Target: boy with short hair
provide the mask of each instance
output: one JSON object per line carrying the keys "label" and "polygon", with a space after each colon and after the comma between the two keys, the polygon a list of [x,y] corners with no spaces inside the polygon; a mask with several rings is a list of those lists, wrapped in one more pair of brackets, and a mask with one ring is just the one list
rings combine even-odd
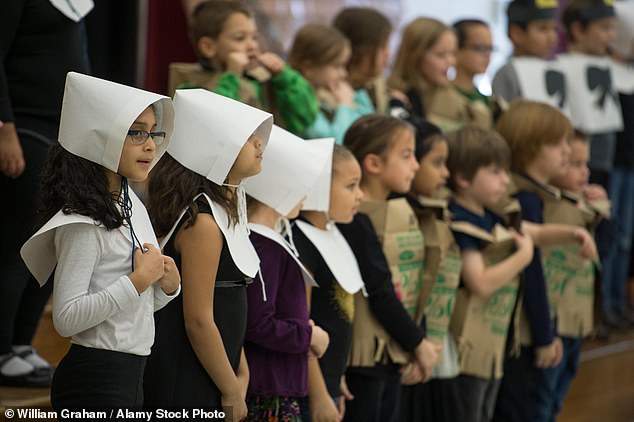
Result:
{"label": "boy with short hair", "polygon": [[[508,6],[507,10],[508,26],[508,35],[513,45],[513,57],[535,57],[545,60],[549,59],[557,44],[558,39],[556,13],[558,5],[558,0],[513,0]],[[509,102],[515,98],[523,95],[516,70],[514,68],[511,56],[508,62],[497,71],[492,83],[493,93],[503,98]]]}
{"label": "boy with short hair", "polygon": [[497,393],[502,377],[504,355],[508,329],[512,322],[512,311],[517,298],[520,272],[531,262],[533,254],[533,242],[530,236],[508,228],[503,217],[490,210],[497,207],[506,193],[509,183],[508,169],[510,161],[510,151],[505,142],[497,133],[471,126],[467,126],[448,135],[449,153],[447,164],[450,173],[449,186],[455,192],[449,207],[452,214],[452,228],[456,241],[460,248],[462,262],[461,283],[451,324],[451,330],[458,342],[460,374],[456,381],[461,400],[454,405],[460,408],[461,421],[488,422],[492,418]]}
{"label": "boy with short hair", "polygon": [[508,143],[512,155],[511,166],[514,184],[513,195],[520,203],[522,210],[522,218],[532,226],[550,227],[548,231],[542,230],[535,242],[539,247],[535,249],[533,259],[523,272],[522,303],[515,311],[520,317],[520,353],[508,353],[505,361],[504,376],[497,399],[494,421],[502,422],[535,421],[536,404],[541,391],[544,374],[542,369],[556,367],[561,360],[562,346],[555,324],[555,316],[549,300],[540,248],[560,244],[577,242],[581,244],[580,255],[585,258],[596,258],[596,248],[590,234],[584,228],[557,223],[548,218],[546,204],[558,200],[562,194],[548,183],[566,171],[570,150],[567,142],[572,130],[569,120],[556,108],[547,104],[519,99],[513,102],[508,110],[498,121],[496,128]]}

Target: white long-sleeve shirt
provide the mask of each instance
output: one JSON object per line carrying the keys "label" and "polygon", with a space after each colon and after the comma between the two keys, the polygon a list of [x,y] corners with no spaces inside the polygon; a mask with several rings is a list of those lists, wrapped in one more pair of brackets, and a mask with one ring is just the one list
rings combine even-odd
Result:
{"label": "white long-sleeve shirt", "polygon": [[178,295],[181,290],[168,297],[156,283],[139,295],[127,275],[131,272],[131,242],[117,229],[108,231],[102,226],[80,223],[57,227],[54,240],[57,258],[57,265],[54,278],[53,303],[53,320],[56,330],[63,336],[72,338],[72,343],[87,347],[118,351],[138,355],[149,355],[154,339],[154,324],[153,313],[161,308]]}

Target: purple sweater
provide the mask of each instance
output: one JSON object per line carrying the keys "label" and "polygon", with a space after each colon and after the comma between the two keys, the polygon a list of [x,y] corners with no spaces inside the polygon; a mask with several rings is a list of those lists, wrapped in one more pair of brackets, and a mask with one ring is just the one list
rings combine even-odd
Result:
{"label": "purple sweater", "polygon": [[309,324],[309,314],[306,297],[306,289],[300,268],[294,260],[280,244],[257,233],[252,232],[250,238],[261,260],[260,266],[265,286],[267,301],[263,300],[262,286],[258,279],[247,287],[248,310],[246,335],[244,347],[250,372],[249,395],[303,397],[308,395],[308,353],[312,329]]}

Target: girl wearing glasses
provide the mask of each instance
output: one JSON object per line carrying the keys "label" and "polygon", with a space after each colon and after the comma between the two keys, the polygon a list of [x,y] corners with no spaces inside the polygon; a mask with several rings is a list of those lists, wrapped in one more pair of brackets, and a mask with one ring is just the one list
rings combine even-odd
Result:
{"label": "girl wearing glasses", "polygon": [[63,409],[87,409],[93,407],[134,407],[143,404],[142,382],[145,361],[154,339],[153,312],[164,306],[179,293],[180,276],[172,259],[161,254],[146,209],[128,185],[128,181],[143,181],[166,149],[174,124],[174,111],[171,101],[166,97],[76,73],[68,73],[60,122],[59,145],[53,146],[44,170],[41,185],[42,216],[49,221],[22,247],[21,254],[27,266],[42,286],[53,275],[53,322],[60,335],[71,338],[71,348],[54,373],[51,391],[51,403],[58,413]]}

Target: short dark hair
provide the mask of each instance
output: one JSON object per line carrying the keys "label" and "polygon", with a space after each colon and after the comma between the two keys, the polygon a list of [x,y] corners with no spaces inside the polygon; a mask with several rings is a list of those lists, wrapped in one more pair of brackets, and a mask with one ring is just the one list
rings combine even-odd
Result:
{"label": "short dark hair", "polygon": [[457,188],[456,179],[458,175],[471,182],[479,169],[491,165],[496,165],[508,169],[510,164],[510,148],[504,139],[496,132],[492,130],[487,130],[474,125],[465,125],[460,129],[447,135],[449,153],[447,161],[447,165],[450,175],[448,185],[454,192]]}
{"label": "short dark hair", "polygon": [[489,28],[489,26],[485,21],[478,19],[461,19],[463,20],[456,21],[453,25],[454,30],[457,37],[457,42],[459,50],[460,49],[464,48],[469,35],[468,32],[471,27],[476,26],[484,26]]}
{"label": "short dark hair", "polygon": [[190,36],[194,45],[205,35],[215,40],[221,33],[225,23],[230,16],[236,13],[241,13],[248,17],[252,17],[252,13],[238,1],[228,0],[208,0],[202,2],[194,9],[190,26]]}
{"label": "short dark hair", "polygon": [[615,16],[614,7],[607,5],[602,1],[597,2],[596,0],[571,0],[566,6],[562,15],[562,22],[568,36],[571,41],[575,41],[572,34],[572,25],[575,23],[579,23],[582,29],[586,29],[590,23],[603,18]]}

